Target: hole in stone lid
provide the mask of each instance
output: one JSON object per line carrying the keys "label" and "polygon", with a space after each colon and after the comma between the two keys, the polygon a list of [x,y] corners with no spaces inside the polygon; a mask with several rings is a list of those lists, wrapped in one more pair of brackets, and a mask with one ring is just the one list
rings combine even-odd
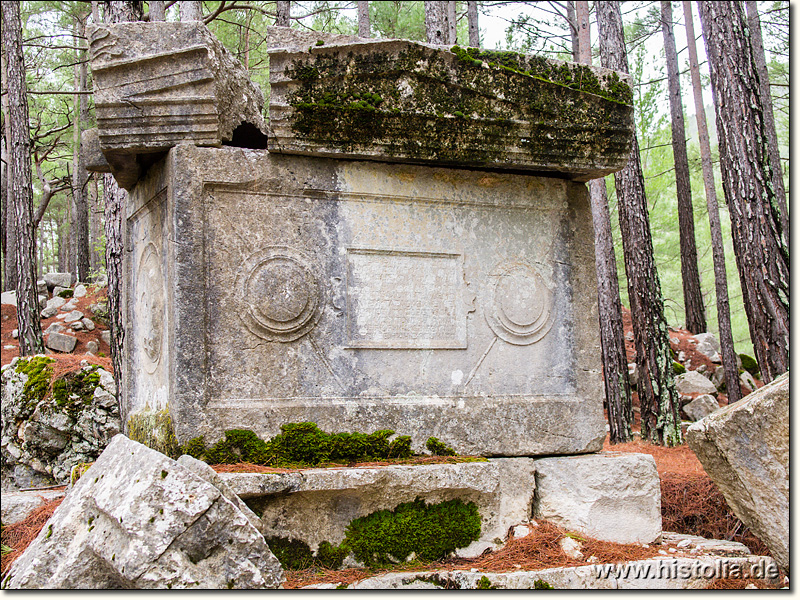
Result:
{"label": "hole in stone lid", "polygon": [[264,134],[255,126],[246,122],[242,122],[233,132],[232,138],[230,142],[226,142],[222,145],[252,149],[267,149],[268,137]]}

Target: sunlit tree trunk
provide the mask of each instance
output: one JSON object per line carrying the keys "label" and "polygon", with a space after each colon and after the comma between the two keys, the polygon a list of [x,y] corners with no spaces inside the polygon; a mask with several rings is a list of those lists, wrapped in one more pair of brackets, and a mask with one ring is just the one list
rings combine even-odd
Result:
{"label": "sunlit tree trunk", "polygon": [[9,156],[9,174],[8,189],[16,232],[17,279],[16,283],[18,335],[21,356],[43,353],[44,349],[36,284],[36,262],[35,229],[33,223],[32,177],[31,170],[31,149],[25,67],[22,46],[22,28],[20,14],[20,4],[16,2],[2,2],[2,35],[7,64]]}
{"label": "sunlit tree trunk", "polygon": [[425,22],[426,36],[428,43],[443,45],[447,44],[449,35],[448,30],[446,2],[430,0],[425,0],[424,4],[425,10]]}
{"label": "sunlit tree trunk", "polygon": [[284,27],[290,27],[290,13],[291,1],[286,1],[280,0],[276,2],[276,9],[277,13],[275,24],[275,26]]}
{"label": "sunlit tree trunk", "polygon": [[701,333],[707,331],[707,325],[698,267],[691,188],[678,63],[678,58],[673,29],[671,0],[661,0],[662,31],[667,68],[672,140],[677,197],[681,268],[686,324],[686,328],[693,333]]}
{"label": "sunlit tree trunk", "polygon": [[467,0],[467,6],[468,31],[469,37],[469,46],[477,48],[480,47],[480,36],[478,22],[477,0]]}
{"label": "sunlit tree trunk", "polygon": [[749,33],[741,3],[732,1],[720,2],[703,1],[698,4],[710,69],[715,106],[723,187],[731,218],[734,247],[744,298],[744,304],[755,353],[764,381],[770,381],[789,369],[789,251],[782,224],[782,212],[772,187],[773,175],[758,70],[749,41]]}
{"label": "sunlit tree trunk", "polygon": [[166,21],[165,6],[165,2],[162,0],[151,0],[149,3],[149,13],[151,22]]}
{"label": "sunlit tree trunk", "polygon": [[[659,277],[656,269],[638,143],[634,135],[629,163],[614,176],[627,278],[638,372],[637,390],[640,401],[643,439],[670,446],[679,445],[682,440],[679,411],[680,405],[674,382],[673,365]],[[597,2],[597,16],[600,33],[601,59],[604,67],[628,73],[628,64],[619,2]]]}
{"label": "sunlit tree trunk", "polygon": [[76,35],[75,40],[76,46],[80,48],[77,52],[75,71],[75,118],[73,126],[73,144],[75,149],[73,155],[73,173],[72,192],[75,214],[75,227],[74,231],[76,252],[76,275],[78,280],[83,282],[87,281],[90,269],[89,250],[89,221],[86,183],[88,179],[84,158],[80,150],[80,138],[82,129],[87,126],[88,118],[87,78],[86,50],[84,41],[85,37],[85,18],[89,15],[82,15],[76,18]]}
{"label": "sunlit tree trunk", "polygon": [[181,22],[196,21],[202,21],[202,2],[199,0],[179,0],[179,14]]}
{"label": "sunlit tree trunk", "polygon": [[358,36],[362,38],[370,38],[370,27],[369,4],[368,0],[358,0],[357,4],[358,18]]}

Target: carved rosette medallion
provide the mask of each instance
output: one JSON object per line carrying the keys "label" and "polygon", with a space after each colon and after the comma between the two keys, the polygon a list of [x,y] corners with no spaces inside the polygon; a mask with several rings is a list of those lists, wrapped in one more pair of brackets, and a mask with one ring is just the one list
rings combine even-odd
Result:
{"label": "carved rosette medallion", "polygon": [[320,284],[321,280],[313,262],[296,249],[280,246],[272,246],[260,250],[249,257],[242,266],[237,277],[237,295],[241,318],[248,330],[257,336],[268,341],[291,342],[303,336],[314,327],[320,318],[323,301],[323,290]]}
{"label": "carved rosette medallion", "polygon": [[155,245],[151,242],[146,245],[140,257],[136,283],[138,294],[136,301],[136,313],[139,321],[137,346],[142,350],[142,365],[148,373],[154,373],[160,361],[162,350],[165,308],[164,291],[164,279],[161,264],[161,258]]}
{"label": "carved rosette medallion", "polygon": [[499,338],[513,345],[530,345],[542,339],[552,327],[555,317],[553,292],[539,273],[531,265],[516,262],[502,264],[492,272],[491,298],[488,306],[484,312],[486,320],[490,327]]}

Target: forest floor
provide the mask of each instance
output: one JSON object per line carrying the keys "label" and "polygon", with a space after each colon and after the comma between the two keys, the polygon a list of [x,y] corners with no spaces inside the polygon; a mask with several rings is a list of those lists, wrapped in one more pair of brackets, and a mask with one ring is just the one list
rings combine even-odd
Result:
{"label": "forest floor", "polygon": [[[661,482],[662,530],[701,536],[705,538],[731,540],[743,543],[755,554],[769,556],[769,551],[729,509],[721,493],[713,483],[692,451],[686,444],[673,448],[658,446],[637,439],[631,443],[611,445],[607,436],[603,450],[647,453],[654,457]],[[517,539],[511,538],[502,549],[471,559],[450,559],[429,563],[416,562],[400,565],[390,570],[401,571],[475,569],[487,572],[499,572],[592,564],[584,560],[568,559],[557,542],[566,533],[548,522],[540,522],[527,537]],[[61,501],[57,500],[41,507],[20,523],[2,528],[2,542],[14,550],[2,557],[3,574],[36,536]],[[285,587],[293,588],[322,583],[347,584],[390,571],[386,569],[348,569],[334,570],[314,566],[301,571],[287,571]],[[600,562],[618,562],[636,560],[658,556],[662,545],[654,544],[648,546],[609,543],[587,538],[583,543],[583,551],[586,557],[594,555]],[[56,372],[61,374],[80,368],[80,361],[88,358],[110,371],[111,367],[108,346],[102,343],[99,356],[85,356],[85,343],[91,339],[100,339],[101,325],[95,331],[78,333],[79,344],[73,354],[47,354],[57,361]],[[1,305],[0,340],[2,344],[2,364],[8,364],[18,353],[18,342],[10,336],[16,325],[16,312],[13,306]],[[716,366],[703,355],[695,351],[692,336],[688,331],[670,328],[671,344],[676,353],[684,352],[686,361],[691,361],[691,369],[703,364],[712,371]],[[764,588],[764,582],[729,579],[715,582],[714,587],[736,589],[752,583]],[[221,471],[248,471],[275,470],[253,465],[226,465],[214,467]],[[102,298],[102,290],[78,300],[78,309],[90,316],[88,305]],[[627,340],[629,362],[634,361],[633,341]],[[630,313],[625,309],[624,320],[627,335],[630,331]],[[638,416],[638,399],[634,395],[634,412]],[[43,330],[56,318],[42,321]],[[720,404],[727,405],[727,397],[719,395]],[[379,462],[351,466],[380,466]],[[637,420],[633,430],[639,430]]]}

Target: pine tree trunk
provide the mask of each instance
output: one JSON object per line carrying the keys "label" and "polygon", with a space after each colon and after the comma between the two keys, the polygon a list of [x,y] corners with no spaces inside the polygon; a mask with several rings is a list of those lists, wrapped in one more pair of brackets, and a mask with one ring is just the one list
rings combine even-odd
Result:
{"label": "pine tree trunk", "polygon": [[[124,413],[122,384],[123,380],[123,347],[124,341],[123,300],[124,284],[122,267],[124,247],[124,215],[127,198],[127,192],[118,186],[115,179],[109,174],[104,174],[105,213],[104,228],[106,239],[106,268],[108,279],[108,306],[111,342],[110,347],[121,420],[125,429],[127,417]],[[106,9],[105,14],[106,21],[111,23],[140,20],[143,15],[143,4],[141,0],[105,0]]]}
{"label": "pine tree trunk", "polygon": [[179,13],[181,22],[196,21],[202,21],[202,2],[199,0],[179,0]]}
{"label": "pine tree trunk", "polygon": [[469,46],[477,48],[480,47],[480,36],[478,22],[477,0],[467,0],[467,6],[468,29],[469,37]]}
{"label": "pine tree trunk", "polygon": [[425,25],[427,42],[432,44],[443,45],[447,45],[448,35],[447,12],[445,2],[430,0],[425,0],[424,4],[425,10]]}
{"label": "pine tree trunk", "polygon": [[782,224],[782,214],[772,186],[773,177],[760,88],[760,79],[748,40],[749,34],[741,4],[733,1],[719,2],[701,1],[699,9],[711,74],[711,81],[715,104],[723,187],[731,218],[734,247],[744,298],[751,338],[763,380],[768,382],[789,369],[789,251]]}
{"label": "pine tree trunk", "polygon": [[570,31],[570,35],[572,52],[572,60],[575,62],[579,62],[580,49],[578,33],[578,23],[576,13],[576,2],[569,0],[565,2],[566,14],[566,20]]}
{"label": "pine tree trunk", "polygon": [[151,22],[162,22],[166,20],[165,8],[165,4],[164,0],[151,0],[149,3],[149,17]]}
{"label": "pine tree trunk", "polygon": [[[631,310],[637,365],[639,374],[637,388],[641,408],[642,438],[669,446],[679,445],[682,440],[679,411],[680,405],[674,382],[673,365],[659,277],[655,265],[638,143],[634,134],[630,160],[624,169],[614,175]],[[619,2],[597,2],[597,16],[600,32],[601,58],[604,67],[629,72]]]}
{"label": "pine tree trunk", "polygon": [[358,0],[357,4],[358,18],[358,37],[365,38],[370,38],[370,27],[369,4],[368,0]]}
{"label": "pine tree trunk", "polygon": [[[609,439],[612,444],[629,442],[632,438],[632,428],[633,421],[630,382],[629,382],[617,269],[606,190],[605,179],[590,180],[589,187],[595,237],[595,253],[598,288],[598,310],[606,406],[610,431]],[[573,15],[575,26],[572,31],[574,57],[576,62],[591,64],[591,52],[588,2],[578,0]]]}
{"label": "pine tree trunk", "polygon": [[0,5],[2,9],[2,38],[7,59],[9,154],[9,181],[8,185],[16,231],[17,280],[16,285],[18,330],[21,356],[43,353],[44,349],[36,284],[36,262],[35,229],[33,223],[33,211],[30,140],[25,68],[22,47],[22,30],[19,2],[5,2]]}
{"label": "pine tree trunk", "polygon": [[276,2],[276,17],[275,26],[284,27],[290,27],[290,8],[291,2],[289,1],[280,0]]}
{"label": "pine tree trunk", "polygon": [[8,79],[6,65],[6,55],[5,50],[0,57],[2,73],[3,92],[1,100],[3,117],[2,156],[2,173],[0,177],[0,190],[2,202],[0,218],[2,225],[2,248],[3,256],[2,291],[16,290],[16,271],[16,231],[12,208],[12,201],[10,197],[9,174],[8,166],[10,162],[9,151],[9,124],[8,97],[6,86]]}
{"label": "pine tree trunk", "polygon": [[681,267],[686,323],[686,329],[693,333],[700,333],[708,331],[699,275],[689,168],[677,53],[673,28],[671,0],[661,0],[661,13],[662,29],[667,67],[673,150],[677,196]]}
{"label": "pine tree trunk", "polygon": [[730,305],[728,293],[724,247],[711,154],[710,139],[706,119],[699,65],[696,47],[691,5],[688,0],[684,0],[683,6],[688,46],[694,101],[704,183],[710,228],[714,270],[719,336],[729,404],[735,402],[742,398],[730,316]]}
{"label": "pine tree trunk", "polygon": [[457,44],[457,25],[456,2],[454,1],[445,2],[447,10],[448,42],[447,43],[451,45]]}
{"label": "pine tree trunk", "polygon": [[773,187],[778,205],[781,210],[782,224],[786,239],[789,239],[790,223],[783,177],[783,170],[780,158],[780,149],[777,137],[770,87],[769,75],[762,38],[760,19],[758,13],[757,1],[747,0],[746,5],[752,52],[756,63],[760,79],[760,90],[764,113],[764,118],[768,139],[768,146],[770,154],[770,160],[773,167]]}
{"label": "pine tree trunk", "polygon": [[77,17],[75,44],[82,49],[77,51],[78,56],[75,67],[75,119],[73,127],[73,142],[74,146],[72,191],[74,200],[75,216],[76,274],[78,281],[87,282],[90,266],[89,256],[88,213],[88,206],[86,189],[87,173],[85,167],[85,161],[80,151],[80,140],[81,130],[87,125],[88,117],[88,104],[85,92],[87,87],[86,49],[82,40],[85,39],[85,16]]}
{"label": "pine tree trunk", "polygon": [[101,241],[103,222],[102,216],[103,212],[103,207],[99,199],[97,180],[97,176],[92,175],[88,185],[88,196],[90,223],[90,267],[92,272],[97,273],[102,269],[102,261],[97,249]]}

